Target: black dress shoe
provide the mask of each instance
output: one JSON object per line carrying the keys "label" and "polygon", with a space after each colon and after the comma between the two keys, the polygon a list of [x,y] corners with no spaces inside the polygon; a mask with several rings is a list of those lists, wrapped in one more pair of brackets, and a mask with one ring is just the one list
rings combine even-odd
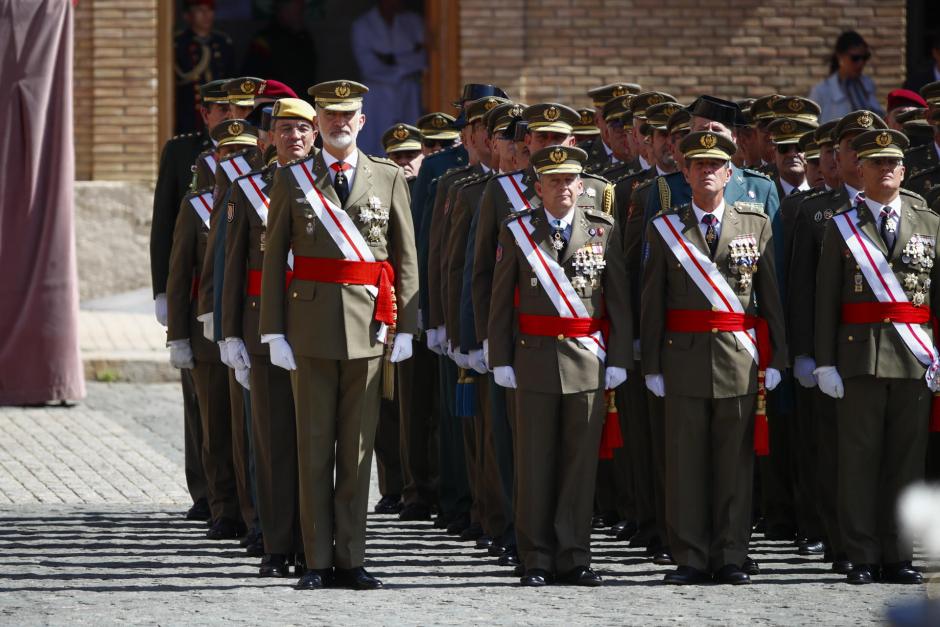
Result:
{"label": "black dress shoe", "polygon": [[255,542],[251,544],[246,547],[246,555],[250,557],[260,557],[265,555],[265,551],[263,537],[259,536]]}
{"label": "black dress shoe", "polygon": [[594,515],[592,519],[592,527],[596,529],[611,527],[617,524],[619,520],[619,517],[616,511],[606,511]]}
{"label": "black dress shoe", "polygon": [[799,543],[798,548],[798,554],[803,555],[809,555],[824,554],[826,549],[825,544],[820,540],[808,540],[808,539]]}
{"label": "black dress shoe", "polygon": [[636,523],[632,521],[625,521],[625,525],[620,530],[616,532],[615,539],[621,541],[628,541],[637,535],[638,527]]}
{"label": "black dress shoe", "polygon": [[620,533],[627,525],[629,521],[621,520],[610,528],[611,533],[615,535]]}
{"label": "black dress shoe", "polygon": [[520,564],[515,565],[512,572],[513,576],[520,577],[524,576],[526,571],[524,565]]}
{"label": "black dress shoe", "polygon": [[431,519],[431,513],[430,509],[427,505],[420,503],[414,503],[403,506],[399,514],[399,520],[404,521],[426,521]]}
{"label": "black dress shoe", "polygon": [[728,564],[721,567],[715,574],[715,579],[718,583],[722,584],[739,585],[751,583],[750,577],[738,566],[734,564]]}
{"label": "black dress shoe", "polygon": [[498,558],[497,563],[500,566],[511,566],[515,567],[520,565],[521,563],[518,556],[516,546],[506,547],[505,552]]}
{"label": "black dress shoe", "polygon": [[222,518],[214,522],[206,534],[206,538],[214,540],[233,539],[240,537],[244,531],[243,525],[230,519]]}
{"label": "black dress shoe", "polygon": [[661,547],[652,554],[652,562],[657,565],[666,566],[671,566],[676,564],[670,550],[666,547]]}
{"label": "black dress shoe", "polygon": [[455,518],[455,514],[446,514],[441,511],[434,520],[433,527],[439,529],[446,529]]}
{"label": "black dress shoe", "polygon": [[521,585],[528,587],[545,587],[549,582],[551,577],[548,571],[540,569],[528,569],[520,579]]}
{"label": "black dress shoe", "polygon": [[401,495],[384,495],[379,501],[374,508],[374,512],[378,514],[397,514],[402,510]]}
{"label": "black dress shoe", "polygon": [[675,571],[666,574],[663,581],[667,584],[676,585],[698,585],[710,583],[713,581],[709,573],[697,569],[689,566],[678,566]]}
{"label": "black dress shoe", "polygon": [[831,571],[841,574],[847,574],[851,572],[854,568],[854,564],[850,560],[844,559],[837,559],[832,562]]}
{"label": "black dress shoe", "polygon": [[487,548],[487,552],[490,556],[495,557],[500,557],[506,553],[507,547],[498,541],[494,540],[492,544]]}
{"label": "black dress shoe", "polygon": [[345,569],[335,568],[335,581],[338,586],[344,587],[356,590],[373,590],[383,588],[383,583],[379,580],[368,573],[364,567],[355,567],[357,568]]}
{"label": "black dress shoe", "polygon": [[745,573],[750,576],[754,576],[760,574],[760,567],[757,561],[750,557],[746,557],[742,564],[741,569]]}
{"label": "black dress shoe", "polygon": [[854,566],[852,570],[848,574],[846,579],[849,584],[861,585],[874,583],[877,579],[878,568],[876,565],[864,564],[859,564]]}
{"label": "black dress shoe", "polygon": [[476,539],[475,545],[477,549],[485,549],[487,550],[494,545],[495,542],[492,537],[485,534]]}
{"label": "black dress shoe", "polygon": [[478,523],[473,523],[460,533],[459,539],[463,541],[475,541],[484,536],[484,532],[482,526]]}
{"label": "black dress shoe", "polygon": [[558,579],[559,582],[569,585],[574,585],[590,587],[596,587],[602,585],[603,581],[599,575],[589,567],[579,566],[566,573]]}
{"label": "black dress shoe", "polygon": [[263,559],[260,566],[259,573],[260,577],[287,577],[290,573],[290,567],[288,561],[287,555],[281,554],[266,554]]}
{"label": "black dress shoe", "polygon": [[244,548],[256,542],[261,532],[256,528],[252,526],[239,541],[240,546]]}
{"label": "black dress shoe", "polygon": [[211,512],[206,498],[199,499],[190,507],[185,516],[187,520],[207,521],[211,519]]}
{"label": "black dress shoe", "polygon": [[332,569],[308,569],[295,586],[296,590],[309,590],[320,589],[331,585],[334,576]]}
{"label": "black dress shoe", "polygon": [[890,583],[901,584],[919,584],[923,583],[923,575],[913,568],[910,561],[884,564],[882,568],[882,581]]}
{"label": "black dress shoe", "polygon": [[460,535],[471,525],[469,513],[461,513],[454,516],[446,527],[447,534]]}

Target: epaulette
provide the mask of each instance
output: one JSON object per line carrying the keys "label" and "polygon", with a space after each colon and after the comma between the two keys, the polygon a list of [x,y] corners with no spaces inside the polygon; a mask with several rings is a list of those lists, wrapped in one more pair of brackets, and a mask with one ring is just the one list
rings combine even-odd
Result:
{"label": "epaulette", "polygon": [[315,157],[315,155],[309,155],[309,154],[290,161],[282,167],[287,167],[309,160]]}
{"label": "epaulette", "polygon": [[904,159],[906,159],[910,156],[913,156],[920,152],[922,152],[931,146],[928,144],[922,144],[915,146],[911,147],[904,151]]}
{"label": "epaulette", "polygon": [[491,180],[495,178],[495,177],[492,171],[491,172],[480,175],[475,176],[471,178],[464,183],[464,188],[466,188],[475,185],[479,185],[488,183]]}
{"label": "epaulette", "polygon": [[389,159],[379,156],[366,154],[367,158],[376,163],[397,167],[399,166]]}
{"label": "epaulette", "polygon": [[197,190],[192,190],[188,191],[184,197],[187,199],[199,196],[208,192],[214,192],[214,186],[208,186]]}
{"label": "epaulette", "polygon": [[230,153],[224,157],[220,158],[219,161],[228,161],[234,158],[239,156],[243,156],[249,153],[253,149],[250,147],[248,147],[233,153]]}
{"label": "epaulette", "polygon": [[772,179],[768,174],[755,170],[748,168],[741,168],[742,172],[749,175],[762,178],[771,181]]}
{"label": "epaulette", "polygon": [[611,214],[592,208],[583,209],[585,214],[596,218],[601,219],[610,224],[614,224],[614,218]]}
{"label": "epaulette", "polygon": [[542,207],[533,207],[520,211],[511,213],[503,218],[501,224],[506,224],[511,221],[520,217],[528,215],[532,215],[537,213],[542,210]]}
{"label": "epaulette", "polygon": [[184,133],[176,135],[171,138],[171,141],[181,139],[198,136],[200,134],[196,132],[190,132],[188,133]]}
{"label": "epaulette", "polygon": [[806,193],[806,196],[801,199],[801,202],[805,202],[810,200],[815,199],[827,194],[831,193],[832,190],[824,188],[820,189],[810,190]]}
{"label": "epaulette", "polygon": [[643,189],[652,185],[655,181],[657,177],[652,177],[640,183],[633,191],[639,191]]}
{"label": "epaulette", "polygon": [[606,184],[611,182],[604,177],[598,174],[587,172],[582,172],[582,178],[590,178],[595,179]]}
{"label": "epaulette", "polygon": [[453,175],[462,171],[468,170],[474,166],[468,165],[464,165],[462,166],[456,166],[445,171],[439,178],[443,178],[444,176]]}
{"label": "epaulette", "polygon": [[900,188],[899,193],[904,196],[920,201],[924,205],[919,207],[915,206],[912,208],[924,210],[929,210],[927,206],[927,202],[925,198],[919,194],[904,188]]}
{"label": "epaulette", "polygon": [[917,170],[913,170],[908,178],[910,180],[927,174],[931,174],[940,171],[940,163],[939,163]]}
{"label": "epaulette", "polygon": [[511,176],[515,176],[516,175],[525,172],[521,169],[517,169],[519,170],[515,170],[507,172],[502,172],[491,177],[491,180],[496,180],[500,178]]}
{"label": "epaulette", "polygon": [[766,219],[769,219],[767,215],[764,211],[764,207],[763,203],[754,203],[741,201],[737,201],[731,204],[733,208],[740,213],[752,214],[761,216]]}

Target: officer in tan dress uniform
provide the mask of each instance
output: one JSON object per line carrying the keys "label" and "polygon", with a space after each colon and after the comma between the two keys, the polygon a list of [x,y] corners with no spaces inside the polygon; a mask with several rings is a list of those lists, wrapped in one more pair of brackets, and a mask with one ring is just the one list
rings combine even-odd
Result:
{"label": "officer in tan dress uniform", "polygon": [[[270,345],[271,363],[290,370],[296,410],[301,523],[308,570],[298,583],[299,589],[316,589],[332,583],[357,589],[375,589],[383,585],[364,570],[366,517],[373,448],[380,403],[382,360],[389,342],[388,359],[394,364],[410,357],[413,334],[417,332],[417,264],[407,185],[401,169],[390,161],[360,152],[355,139],[366,120],[361,111],[365,85],[342,80],[318,84],[307,91],[315,100],[323,150],[315,156],[291,163],[278,171],[272,189],[263,273],[260,328],[263,342]],[[294,254],[293,278],[285,296],[287,249]]]}
{"label": "officer in tan dress uniform", "polygon": [[[518,481],[516,531],[525,572],[521,584],[537,588],[553,581],[586,586],[599,586],[603,580],[590,568],[590,546],[592,494],[588,488],[594,480],[605,413],[605,389],[614,389],[626,380],[626,367],[632,360],[629,294],[619,231],[611,214],[596,210],[579,177],[588,154],[578,148],[555,145],[532,153],[531,161],[539,178],[534,184],[543,206],[512,214],[500,228],[488,329],[490,357],[496,383],[515,390],[516,473]],[[554,302],[566,302],[558,310]]]}
{"label": "officer in tan dress uniform", "polygon": [[296,557],[299,570],[303,568],[303,546],[300,538],[296,433],[294,405],[289,374],[283,369],[271,365],[268,345],[261,343],[259,327],[262,266],[266,247],[267,212],[272,183],[277,168],[310,152],[316,135],[314,108],[303,100],[286,98],[273,105],[270,135],[275,156],[261,171],[238,179],[233,183],[227,218],[225,278],[222,297],[222,328],[230,358],[237,364],[237,373],[249,368],[252,405],[252,428],[259,514],[262,529],[265,554],[260,567],[261,576],[288,576],[291,561]]}
{"label": "officer in tan dress uniform", "polygon": [[[167,289],[168,315],[168,340],[171,350],[171,362],[178,367],[192,367],[203,426],[203,461],[209,486],[209,501],[213,523],[207,534],[212,540],[238,537],[244,530],[239,510],[233,454],[232,423],[227,369],[220,361],[219,347],[204,336],[204,326],[197,318],[197,299],[209,233],[211,213],[220,210],[212,197],[212,189],[191,192],[183,201],[175,229]],[[229,120],[214,127],[211,135],[218,143],[219,156],[224,159],[257,144],[257,129],[241,120]]]}
{"label": "officer in tan dress uniform", "polygon": [[611,143],[603,111],[605,105],[612,100],[630,94],[638,94],[641,90],[640,85],[633,83],[617,82],[590,89],[587,93],[592,100],[594,106],[595,124],[601,132],[591,143],[580,146],[587,151],[589,156],[585,171],[594,173],[598,173],[610,167],[612,154]]}
{"label": "officer in tan dress uniform", "polygon": [[719,583],[739,584],[751,581],[743,569],[750,531],[754,451],[767,443],[754,437],[755,427],[766,426],[757,414],[759,393],[775,388],[787,361],[782,307],[778,290],[770,220],[762,210],[742,201],[727,206],[722,195],[732,175],[730,159],[736,148],[730,137],[708,130],[688,134],[680,145],[685,157],[684,173],[692,189],[692,203],[660,212],[646,233],[649,251],[645,268],[641,320],[641,341],[646,385],[655,396],[665,397],[666,487],[669,544],[679,568],[664,578],[670,584],[699,584],[716,579]]}
{"label": "officer in tan dress uniform", "polygon": [[843,206],[826,226],[817,272],[816,295],[815,373],[821,391],[836,400],[839,516],[848,556],[855,566],[847,576],[848,583],[865,584],[877,581],[918,585],[924,578],[912,568],[913,546],[902,534],[897,521],[898,498],[905,487],[922,478],[932,394],[938,387],[937,372],[940,368],[930,320],[940,312],[940,268],[937,264],[936,246],[940,232],[940,217],[928,208],[922,197],[900,188],[904,174],[903,151],[908,145],[908,139],[898,131],[885,129],[864,131],[853,139],[865,196]]}

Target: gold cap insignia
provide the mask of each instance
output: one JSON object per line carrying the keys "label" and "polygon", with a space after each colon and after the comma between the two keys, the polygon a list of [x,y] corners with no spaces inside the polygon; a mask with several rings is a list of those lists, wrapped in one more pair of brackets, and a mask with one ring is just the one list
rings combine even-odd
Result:
{"label": "gold cap insignia", "polygon": [[771,95],[773,96],[770,96],[767,102],[768,106],[772,108],[775,103],[780,99],[780,96],[776,95]]}
{"label": "gold cap insignia", "polygon": [[796,112],[802,111],[804,108],[804,102],[797,100],[792,100],[788,103],[788,107],[791,111]]}
{"label": "gold cap insignia", "polygon": [[253,82],[249,81],[243,81],[240,87],[241,91],[245,94],[250,94],[254,92],[255,86]]}
{"label": "gold cap insignia", "polygon": [[241,134],[244,129],[242,123],[238,122],[234,122],[229,125],[228,130],[230,136],[237,136],[241,135]]}
{"label": "gold cap insignia", "polygon": [[551,152],[549,156],[552,162],[556,164],[560,164],[564,162],[567,158],[567,151],[561,148],[556,148]]}
{"label": "gold cap insignia", "polygon": [[351,92],[349,85],[344,82],[335,88],[334,93],[337,97],[341,98],[345,98],[349,96]]}
{"label": "gold cap insignia", "polygon": [[593,116],[590,115],[586,113],[585,113],[581,115],[580,119],[580,123],[583,125],[588,125],[593,123]]}
{"label": "gold cap insignia", "polygon": [[681,106],[673,104],[675,105],[670,105],[664,108],[663,109],[663,113],[666,117],[670,117],[680,110]]}
{"label": "gold cap insignia", "polygon": [[398,126],[393,133],[394,138],[400,141],[406,139],[409,134],[407,130],[402,126]]}
{"label": "gold cap insignia", "polygon": [[700,139],[700,143],[702,147],[708,150],[712,148],[716,145],[717,141],[717,137],[712,134],[704,134]]}
{"label": "gold cap insignia", "polygon": [[858,116],[857,123],[862,127],[866,128],[872,126],[873,122],[872,116],[867,112],[865,112]]}
{"label": "gold cap insignia", "polygon": [[648,105],[654,105],[659,104],[663,102],[663,97],[658,94],[652,94],[648,99]]}
{"label": "gold cap insignia", "polygon": [[522,105],[515,104],[509,111],[509,115],[512,117],[517,117],[521,116],[523,109]]}
{"label": "gold cap insignia", "polygon": [[431,122],[433,127],[438,128],[443,128],[446,124],[446,120],[439,116],[435,116]]}
{"label": "gold cap insignia", "polygon": [[795,129],[795,125],[790,121],[788,120],[781,123],[780,128],[781,132],[787,134],[792,133]]}
{"label": "gold cap insignia", "polygon": [[612,93],[612,97],[616,98],[621,96],[626,95],[627,91],[625,87],[621,86],[618,86],[613,89]]}
{"label": "gold cap insignia", "polygon": [[484,109],[485,111],[489,111],[493,109],[499,103],[494,99],[488,99],[488,100],[484,102]]}
{"label": "gold cap insignia", "polygon": [[546,120],[550,122],[557,120],[560,114],[558,108],[552,106],[545,110],[543,115]]}
{"label": "gold cap insignia", "polygon": [[881,147],[885,147],[889,146],[892,142],[892,138],[890,134],[886,132],[883,132],[878,135],[875,140],[876,144]]}

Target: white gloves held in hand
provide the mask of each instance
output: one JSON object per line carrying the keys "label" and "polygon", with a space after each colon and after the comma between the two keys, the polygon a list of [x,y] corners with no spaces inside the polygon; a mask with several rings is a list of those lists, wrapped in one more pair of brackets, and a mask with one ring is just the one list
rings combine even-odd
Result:
{"label": "white gloves held in hand", "polygon": [[614,367],[607,367],[605,373],[605,389],[610,390],[614,389],[623,383],[627,380],[627,372],[624,368]]}
{"label": "white gloves held in hand", "polygon": [[781,381],[781,374],[778,369],[768,367],[765,371],[764,385],[767,391],[772,391],[778,386]]}
{"label": "white gloves held in hand", "polygon": [[270,359],[272,364],[286,370],[296,370],[297,367],[291,347],[285,337],[273,338],[269,343],[270,353]]}
{"label": "white gloves held in hand", "polygon": [[156,319],[160,325],[167,327],[168,323],[168,317],[166,293],[160,293],[155,298],[154,303],[155,315]]}
{"label": "white gloves held in hand", "polygon": [[213,312],[208,312],[197,317],[197,320],[203,323],[203,334],[206,339],[210,341],[214,341],[214,319]]}
{"label": "white gloves held in hand", "polygon": [[250,370],[246,368],[235,368],[235,377],[237,382],[241,385],[247,390],[250,390]]}
{"label": "white gloves held in hand", "polygon": [[396,333],[393,344],[391,354],[388,360],[392,363],[399,363],[410,358],[413,353],[413,349],[412,345],[413,339],[413,335],[409,333]]}
{"label": "white gloves held in hand", "polygon": [[824,366],[816,368],[813,372],[817,379],[820,390],[825,394],[835,399],[841,399],[844,395],[844,389],[843,382],[835,366]]}
{"label": "white gloves held in hand", "polygon": [[514,370],[511,366],[500,366],[493,369],[493,373],[495,382],[502,387],[515,389],[517,386]]}
{"label": "white gloves held in hand", "polygon": [[479,374],[484,374],[488,372],[488,368],[485,356],[485,353],[483,349],[477,349],[471,351],[469,355],[469,367],[471,368]]}
{"label": "white gloves held in hand", "polygon": [[167,342],[170,349],[170,363],[172,367],[179,369],[190,369],[194,368],[194,359],[189,339],[181,339]]}
{"label": "white gloves held in hand", "polygon": [[241,338],[235,337],[230,337],[225,339],[225,343],[227,348],[227,355],[232,368],[239,369],[249,369],[251,366],[250,361],[250,357],[245,344]]}
{"label": "white gloves held in hand", "polygon": [[662,398],[665,396],[665,391],[664,378],[662,374],[649,374],[645,376],[645,384],[648,390],[657,397]]}
{"label": "white gloves held in hand", "polygon": [[813,358],[806,355],[800,355],[795,358],[794,365],[794,376],[803,388],[812,388],[816,386],[817,382],[813,373],[816,368],[816,364]]}

